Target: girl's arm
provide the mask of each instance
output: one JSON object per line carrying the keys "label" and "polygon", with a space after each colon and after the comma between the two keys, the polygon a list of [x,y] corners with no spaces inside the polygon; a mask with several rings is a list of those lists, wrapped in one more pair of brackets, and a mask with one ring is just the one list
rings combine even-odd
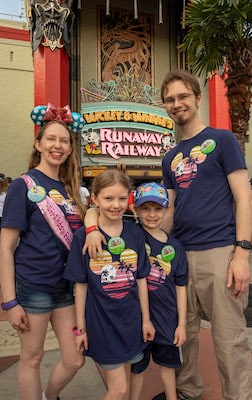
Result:
{"label": "girl's arm", "polygon": [[138,290],[138,294],[142,316],[142,326],[143,336],[144,342],[150,341],[154,339],[155,333],[155,329],[150,319],[149,307],[148,292],[146,277],[141,279],[137,279]]}
{"label": "girl's arm", "polygon": [[76,322],[77,326],[76,327],[79,333],[76,337],[76,342],[77,350],[81,352],[85,349],[88,349],[88,337],[86,329],[86,322],[84,317],[85,313],[86,300],[88,283],[76,283],[75,286],[75,308]]}
{"label": "girl's arm", "polygon": [[[3,299],[3,303],[7,303],[12,300],[16,299],[15,277],[14,254],[18,243],[20,232],[19,230],[11,228],[1,228],[0,253],[0,277],[1,287]],[[12,308],[7,311],[8,319],[13,328],[22,333],[25,331],[29,331],[29,323],[27,315],[22,307],[19,304]]]}
{"label": "girl's arm", "polygon": [[185,342],[186,338],[186,325],[187,303],[187,291],[186,286],[178,286],[177,284],[176,289],[177,298],[178,320],[178,325],[175,331],[174,337],[174,341],[173,343],[178,347],[182,345]]}
{"label": "girl's arm", "polygon": [[[93,231],[87,234],[86,233],[86,238],[85,243],[83,247],[83,254],[85,255],[87,250],[90,257],[91,258],[96,259],[98,255],[102,257],[102,243],[107,244],[106,241],[105,237],[103,236],[99,230],[93,230]],[[99,213],[97,208],[96,207],[92,207],[87,210],[84,221],[85,225],[87,228],[91,226],[96,226],[98,225],[98,221]]]}

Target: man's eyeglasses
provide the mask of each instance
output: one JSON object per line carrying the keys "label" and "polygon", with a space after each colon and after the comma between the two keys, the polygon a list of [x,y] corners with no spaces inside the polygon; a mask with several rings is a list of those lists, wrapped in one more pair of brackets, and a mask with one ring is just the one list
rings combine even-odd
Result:
{"label": "man's eyeglasses", "polygon": [[175,97],[168,97],[164,99],[164,103],[169,106],[174,105],[176,100],[181,103],[182,102],[186,101],[190,96],[194,96],[194,93],[185,93],[181,94],[174,98]]}

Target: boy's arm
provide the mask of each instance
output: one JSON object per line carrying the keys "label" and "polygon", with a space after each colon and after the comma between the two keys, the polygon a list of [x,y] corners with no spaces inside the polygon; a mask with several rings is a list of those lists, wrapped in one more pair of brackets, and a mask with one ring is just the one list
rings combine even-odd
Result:
{"label": "boy's arm", "polygon": [[187,291],[186,286],[180,286],[176,285],[177,304],[178,314],[178,325],[175,331],[174,338],[174,343],[176,346],[180,346],[185,342],[186,338],[186,325],[187,303]]}
{"label": "boy's arm", "polygon": [[[102,243],[106,244],[106,240],[105,238],[99,230],[94,230],[86,234],[86,239],[83,248],[83,254],[85,255],[87,250],[90,257],[91,258],[96,259],[98,255],[102,257]],[[84,221],[85,225],[87,228],[91,226],[96,226],[98,225],[99,213],[97,208],[96,207],[92,207],[87,210]]]}
{"label": "boy's arm", "polygon": [[143,336],[144,342],[150,341],[154,339],[155,333],[155,329],[150,319],[149,307],[148,292],[147,283],[146,278],[140,278],[142,279],[137,279],[138,290],[138,294],[142,316],[142,324]]}
{"label": "boy's arm", "polygon": [[84,317],[85,313],[86,300],[87,292],[87,283],[76,283],[75,286],[75,304],[76,326],[78,334],[76,336],[76,342],[77,350],[79,351],[83,351],[83,350],[88,348],[88,338],[86,328],[86,322]]}

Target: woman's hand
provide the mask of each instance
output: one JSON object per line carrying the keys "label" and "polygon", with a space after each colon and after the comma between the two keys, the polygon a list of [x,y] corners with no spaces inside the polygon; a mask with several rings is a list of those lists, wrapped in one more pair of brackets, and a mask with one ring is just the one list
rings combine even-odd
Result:
{"label": "woman's hand", "polygon": [[8,319],[9,322],[12,326],[15,329],[20,333],[24,333],[25,331],[29,332],[30,328],[29,322],[27,314],[21,305],[16,305],[16,306],[12,308],[7,311]]}

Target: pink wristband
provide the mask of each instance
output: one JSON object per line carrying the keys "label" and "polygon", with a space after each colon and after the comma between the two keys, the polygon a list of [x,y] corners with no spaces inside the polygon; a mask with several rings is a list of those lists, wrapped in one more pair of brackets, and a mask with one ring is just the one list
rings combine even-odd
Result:
{"label": "pink wristband", "polygon": [[72,328],[72,332],[73,332],[75,336],[80,336],[84,334],[85,332],[86,334],[86,330],[84,328],[78,329],[76,326]]}

